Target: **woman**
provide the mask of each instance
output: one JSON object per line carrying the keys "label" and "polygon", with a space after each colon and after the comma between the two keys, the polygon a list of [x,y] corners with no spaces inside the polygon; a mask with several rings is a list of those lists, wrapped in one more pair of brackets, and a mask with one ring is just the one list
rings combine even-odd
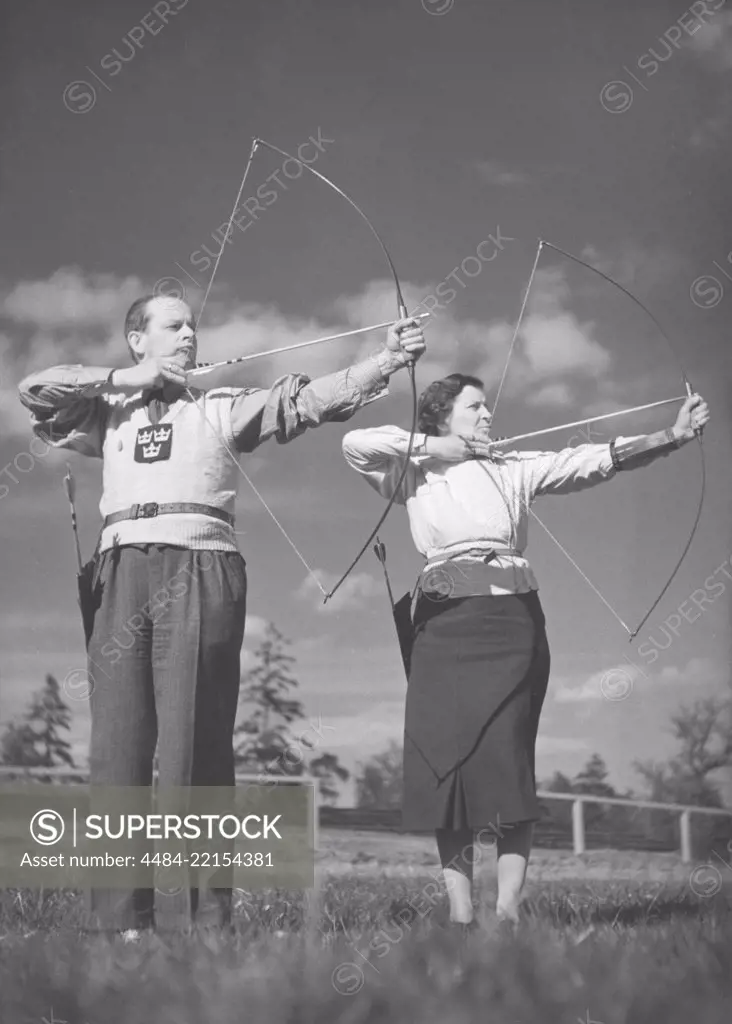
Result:
{"label": "woman", "polygon": [[[587,444],[554,452],[497,452],[490,443],[491,418],[481,380],[456,373],[431,384],[420,397],[418,432],[398,501],[406,505],[413,541],[427,561],[418,581],[405,720],[403,830],[435,832],[450,904],[450,920],[467,925],[474,921],[471,895],[474,843],[496,842],[498,883],[497,917],[516,923],[532,840],[533,824],[540,817],[535,784],[535,747],[539,718],[548,683],[550,656],[536,580],[526,557],[528,510],[537,496],[577,492],[611,479],[617,471],[644,466],[688,442],[709,420],[708,406],[698,394],[687,398],[671,430],[598,444]],[[403,470],[410,434],[396,426],[350,431],[343,440],[344,458],[386,499],[390,498]]]}

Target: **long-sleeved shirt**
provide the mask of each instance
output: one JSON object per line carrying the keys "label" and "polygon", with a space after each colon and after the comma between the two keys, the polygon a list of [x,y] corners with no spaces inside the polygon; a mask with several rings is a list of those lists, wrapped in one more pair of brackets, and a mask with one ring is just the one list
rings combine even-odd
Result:
{"label": "long-sleeved shirt", "polygon": [[[130,395],[103,392],[111,367],[57,366],[28,376],[19,384],[19,400],[30,410],[33,433],[53,447],[66,448],[103,461],[103,489],[99,509],[102,517],[143,503],[192,502],[214,506],[232,515],[240,474],[236,460],[273,436],[278,443],[287,443],[308,429],[326,422],[348,420],[360,406],[382,393],[387,383],[374,358],[344,370],[312,380],[300,374],[282,376],[269,389],[221,387],[205,392],[191,387],[195,401],[183,390],[157,425],[149,421],[145,393],[141,390]],[[98,550],[102,551],[116,544],[159,543],[199,549],[237,550],[233,525],[200,513],[172,513],[154,517],[122,520],[103,529]]]}
{"label": "long-sleeved shirt", "polygon": [[[429,572],[442,575],[452,597],[465,593],[503,594],[538,590],[538,584],[524,552],[527,545],[528,511],[536,498],[543,495],[566,494],[596,486],[615,475],[609,444],[586,444],[557,451],[509,452],[497,454],[495,460],[468,460],[454,464],[423,454],[413,454],[395,503],[406,505],[412,537],[417,550],[427,560]],[[379,428],[352,430],[345,435],[342,445],[345,458],[383,498],[390,499],[401,474],[408,447],[409,432],[393,425]],[[415,445],[424,444],[425,434],[415,434]],[[483,560],[491,550],[497,554],[487,565]],[[457,555],[461,569],[455,569]],[[616,438],[617,442],[636,439]]]}

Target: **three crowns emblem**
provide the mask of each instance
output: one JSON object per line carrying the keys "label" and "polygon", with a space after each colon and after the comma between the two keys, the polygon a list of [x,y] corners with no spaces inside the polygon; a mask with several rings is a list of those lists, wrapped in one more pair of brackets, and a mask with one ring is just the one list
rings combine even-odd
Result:
{"label": "three crowns emblem", "polygon": [[137,435],[135,453],[135,461],[140,462],[160,461],[169,459],[171,451],[173,428],[172,424],[161,424],[153,427],[139,428]]}

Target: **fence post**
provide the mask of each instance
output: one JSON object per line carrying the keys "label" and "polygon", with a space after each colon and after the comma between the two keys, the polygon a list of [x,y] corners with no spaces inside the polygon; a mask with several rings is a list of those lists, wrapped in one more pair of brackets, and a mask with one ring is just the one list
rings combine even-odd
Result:
{"label": "fence post", "polygon": [[575,855],[580,855],[585,853],[585,841],[584,820],[583,811],[584,801],[580,800],[575,800],[572,804],[573,847]]}
{"label": "fence post", "polygon": [[679,819],[680,833],[681,857],[682,863],[690,863],[692,859],[691,826],[691,812],[687,809],[682,812]]}

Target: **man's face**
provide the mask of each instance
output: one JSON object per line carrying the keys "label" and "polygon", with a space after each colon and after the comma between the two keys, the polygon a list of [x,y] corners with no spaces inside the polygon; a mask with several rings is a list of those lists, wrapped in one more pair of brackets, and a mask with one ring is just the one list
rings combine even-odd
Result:
{"label": "man's face", "polygon": [[147,308],[147,325],[142,333],[132,332],[129,336],[130,343],[142,359],[154,357],[179,356],[184,369],[190,369],[195,365],[197,352],[196,324],[190,307],[181,300],[159,296],[149,301]]}
{"label": "man's face", "polygon": [[455,399],[452,411],[448,419],[446,433],[455,435],[474,436],[487,441],[490,437],[490,431],[492,416],[486,405],[486,398],[483,391],[471,385],[467,385]]}

